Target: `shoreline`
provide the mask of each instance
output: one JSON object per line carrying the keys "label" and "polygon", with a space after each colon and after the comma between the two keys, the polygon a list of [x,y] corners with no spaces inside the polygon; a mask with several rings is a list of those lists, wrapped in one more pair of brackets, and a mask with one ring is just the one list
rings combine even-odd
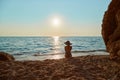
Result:
{"label": "shoreline", "polygon": [[[26,55],[27,56],[21,55],[21,58],[20,55],[16,56],[13,57],[15,57],[17,61],[22,61],[31,60],[35,61],[36,60],[41,60],[42,61],[48,59],[61,59],[65,58],[64,55],[66,54],[62,53],[52,53],[54,54],[50,54],[40,55],[41,54],[29,55],[30,56]],[[96,52],[80,52],[72,53],[72,56],[75,57],[83,56],[96,55],[109,55],[109,53],[108,52],[98,51]]]}
{"label": "shoreline", "polygon": [[31,60],[25,61],[20,61],[4,62],[0,62],[0,80],[34,80],[109,80],[119,80],[120,76],[120,61],[114,61],[109,59],[109,55],[90,55],[88,56],[84,56],[74,57],[70,59],[64,59],[66,58],[60,59],[47,59],[42,61],[38,60],[32,61]]}

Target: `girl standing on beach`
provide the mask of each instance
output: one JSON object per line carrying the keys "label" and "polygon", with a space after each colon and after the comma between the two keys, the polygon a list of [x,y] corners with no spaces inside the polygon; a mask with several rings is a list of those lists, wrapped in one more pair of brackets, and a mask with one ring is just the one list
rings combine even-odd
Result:
{"label": "girl standing on beach", "polygon": [[72,58],[71,49],[72,51],[72,46],[69,45],[71,45],[70,41],[67,41],[63,44],[67,45],[64,47],[65,51],[65,58]]}

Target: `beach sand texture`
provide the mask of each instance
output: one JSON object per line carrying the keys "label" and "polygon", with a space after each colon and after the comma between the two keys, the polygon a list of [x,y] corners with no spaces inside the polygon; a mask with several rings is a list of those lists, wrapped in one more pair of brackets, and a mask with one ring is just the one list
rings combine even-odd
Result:
{"label": "beach sand texture", "polygon": [[70,59],[64,59],[66,58],[55,60],[49,60],[49,59],[42,61],[16,61],[0,62],[0,80],[119,80],[120,76],[120,63],[112,60],[110,60],[108,55],[94,55],[92,56],[88,56],[74,57]]}

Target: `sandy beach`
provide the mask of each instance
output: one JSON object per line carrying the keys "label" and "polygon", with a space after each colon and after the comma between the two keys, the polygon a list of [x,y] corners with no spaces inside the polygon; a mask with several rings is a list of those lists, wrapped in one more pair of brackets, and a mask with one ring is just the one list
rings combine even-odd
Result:
{"label": "sandy beach", "polygon": [[36,1],[30,0],[0,0],[0,12],[1,10],[0,17],[0,80],[120,80],[120,0],[96,0],[93,2],[89,0],[69,0],[69,2],[66,0],[34,0]]}
{"label": "sandy beach", "polygon": [[86,56],[74,57],[70,59],[61,58],[63,59],[49,59],[41,61],[38,60],[34,61],[29,61],[31,60],[25,61],[16,61],[0,62],[0,80],[119,80],[120,76],[120,62],[116,61],[110,60],[108,55],[91,55]]}

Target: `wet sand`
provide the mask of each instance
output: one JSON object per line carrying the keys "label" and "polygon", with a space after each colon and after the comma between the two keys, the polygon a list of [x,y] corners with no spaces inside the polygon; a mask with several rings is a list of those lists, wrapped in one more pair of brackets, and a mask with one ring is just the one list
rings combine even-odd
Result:
{"label": "wet sand", "polygon": [[119,80],[120,78],[120,60],[116,61],[110,60],[108,55],[93,55],[89,56],[86,56],[74,57],[70,59],[65,59],[65,58],[54,60],[56,59],[49,59],[41,61],[35,60],[37,61],[20,61],[4,62],[0,62],[0,80]]}

